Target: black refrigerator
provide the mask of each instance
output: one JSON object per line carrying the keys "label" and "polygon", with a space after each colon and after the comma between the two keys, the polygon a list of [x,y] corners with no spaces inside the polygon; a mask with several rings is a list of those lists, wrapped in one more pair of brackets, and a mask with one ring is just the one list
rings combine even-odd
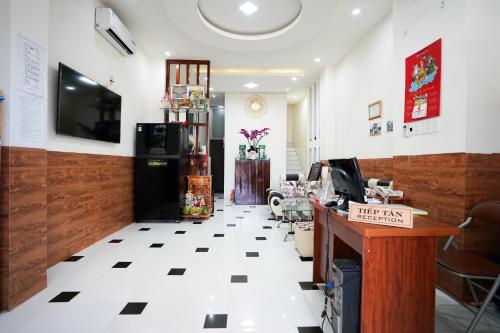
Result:
{"label": "black refrigerator", "polygon": [[188,132],[186,128],[179,124],[151,123],[138,123],[136,127],[136,148],[134,166],[134,213],[136,222],[175,222],[180,221],[181,213],[181,208],[184,203],[188,148]]}

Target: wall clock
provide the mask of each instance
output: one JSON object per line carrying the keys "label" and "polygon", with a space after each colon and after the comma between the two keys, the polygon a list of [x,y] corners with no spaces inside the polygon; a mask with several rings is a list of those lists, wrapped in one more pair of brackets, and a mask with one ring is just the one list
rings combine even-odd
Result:
{"label": "wall clock", "polygon": [[247,115],[253,118],[259,118],[263,116],[267,111],[267,103],[266,99],[262,96],[258,95],[253,95],[248,97],[247,97],[245,101],[244,108]]}

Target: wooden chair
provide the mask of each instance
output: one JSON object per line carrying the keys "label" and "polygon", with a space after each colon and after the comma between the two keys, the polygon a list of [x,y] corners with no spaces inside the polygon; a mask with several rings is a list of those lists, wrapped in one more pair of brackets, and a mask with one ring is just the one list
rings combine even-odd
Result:
{"label": "wooden chair", "polygon": [[[475,310],[475,315],[466,332],[469,333],[474,331],[479,321],[494,297],[499,298],[495,295],[500,285],[500,265],[472,252],[460,249],[454,237],[450,236],[442,250],[437,252],[437,264],[452,274],[462,277],[466,280],[475,304],[479,309]],[[474,206],[465,222],[458,227],[464,229],[476,219],[491,221],[500,223],[500,201],[495,201],[491,200],[482,202]],[[479,299],[475,288],[481,289],[488,294],[482,302]],[[493,281],[493,285],[489,290],[475,281],[489,281]]]}

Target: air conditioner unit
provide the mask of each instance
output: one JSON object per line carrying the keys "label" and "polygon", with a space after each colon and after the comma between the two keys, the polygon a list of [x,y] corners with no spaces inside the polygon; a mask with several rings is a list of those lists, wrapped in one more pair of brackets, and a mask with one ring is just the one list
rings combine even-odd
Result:
{"label": "air conditioner unit", "polygon": [[100,32],[122,55],[126,56],[133,55],[136,50],[136,45],[131,34],[114,12],[109,8],[96,8],[95,15],[95,29]]}

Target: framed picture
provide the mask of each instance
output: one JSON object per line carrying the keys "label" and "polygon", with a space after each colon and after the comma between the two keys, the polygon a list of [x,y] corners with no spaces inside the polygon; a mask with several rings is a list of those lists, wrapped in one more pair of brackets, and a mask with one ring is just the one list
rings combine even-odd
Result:
{"label": "framed picture", "polygon": [[370,124],[370,136],[376,136],[381,135],[382,131],[382,124],[379,122],[374,122]]}
{"label": "framed picture", "polygon": [[188,95],[189,99],[193,100],[198,99],[204,99],[205,97],[205,87],[200,85],[195,85],[191,86],[188,86]]}
{"label": "framed picture", "polygon": [[184,85],[172,85],[171,88],[171,98],[174,99],[187,99],[189,98],[188,91],[188,86]]}
{"label": "framed picture", "polygon": [[368,118],[369,120],[376,119],[382,117],[382,100],[379,100],[379,101],[369,104],[368,109]]}

